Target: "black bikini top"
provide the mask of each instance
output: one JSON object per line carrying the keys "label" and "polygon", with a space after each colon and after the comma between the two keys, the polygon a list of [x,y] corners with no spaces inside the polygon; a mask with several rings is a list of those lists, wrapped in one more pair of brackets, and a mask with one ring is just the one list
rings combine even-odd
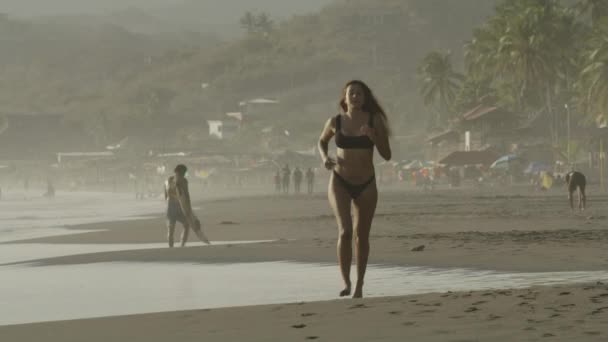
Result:
{"label": "black bikini top", "polygon": [[[341,128],[341,115],[339,113],[336,117],[336,129],[335,141],[338,148],[345,149],[373,149],[374,145],[372,141],[368,136],[364,135],[351,136],[343,134]],[[371,114],[368,123],[369,127],[373,127],[373,118]]]}

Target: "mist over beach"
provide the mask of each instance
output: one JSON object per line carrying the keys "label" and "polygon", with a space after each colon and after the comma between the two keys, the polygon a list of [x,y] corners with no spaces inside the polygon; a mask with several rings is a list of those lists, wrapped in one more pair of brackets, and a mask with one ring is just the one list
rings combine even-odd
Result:
{"label": "mist over beach", "polygon": [[391,341],[606,341],[608,334],[608,230],[608,163],[608,1],[464,0],[457,1],[389,0],[227,0],[82,1],[0,0],[0,307],[0,341]]}

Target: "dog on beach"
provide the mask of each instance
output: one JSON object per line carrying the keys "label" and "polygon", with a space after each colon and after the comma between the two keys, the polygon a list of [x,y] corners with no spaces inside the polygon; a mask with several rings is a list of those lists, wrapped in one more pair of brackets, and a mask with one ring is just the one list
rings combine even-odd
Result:
{"label": "dog on beach", "polygon": [[573,199],[573,194],[578,188],[578,193],[579,197],[578,202],[578,206],[581,211],[585,210],[586,204],[586,196],[585,191],[586,183],[586,179],[585,175],[578,171],[572,171],[566,174],[565,179],[568,189],[568,196],[571,209],[574,210]]}

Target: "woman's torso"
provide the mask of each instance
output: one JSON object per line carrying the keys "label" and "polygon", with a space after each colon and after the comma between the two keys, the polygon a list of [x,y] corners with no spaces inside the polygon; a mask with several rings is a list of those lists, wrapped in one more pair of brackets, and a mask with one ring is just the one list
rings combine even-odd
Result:
{"label": "woman's torso", "polygon": [[340,115],[336,116],[335,137],[337,148],[337,164],[334,170],[341,176],[354,184],[363,183],[370,179],[375,174],[373,162],[373,150],[374,146],[367,136],[361,135],[360,130],[365,124],[373,128],[373,117],[366,113],[358,118],[350,118],[345,115]]}

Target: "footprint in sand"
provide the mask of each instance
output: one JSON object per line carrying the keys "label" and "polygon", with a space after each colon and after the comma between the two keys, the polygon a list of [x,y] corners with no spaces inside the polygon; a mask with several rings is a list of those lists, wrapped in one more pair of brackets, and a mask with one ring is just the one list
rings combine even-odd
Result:
{"label": "footprint in sand", "polygon": [[527,331],[533,331],[537,330],[536,328],[532,327],[527,327],[522,330]]}
{"label": "footprint in sand", "polygon": [[488,320],[491,321],[496,320],[502,318],[502,316],[491,314],[488,316]]}
{"label": "footprint in sand", "polygon": [[488,302],[485,301],[479,301],[472,304],[474,306],[484,304]]}
{"label": "footprint in sand", "polygon": [[423,314],[430,313],[434,313],[438,310],[434,310],[430,309],[432,310],[424,310],[416,312],[415,314]]}
{"label": "footprint in sand", "polygon": [[306,340],[316,340],[320,338],[317,336],[308,336],[307,335]]}
{"label": "footprint in sand", "polygon": [[465,317],[466,316],[457,315],[459,316],[449,316],[450,319],[461,319]]}
{"label": "footprint in sand", "polygon": [[537,320],[531,319],[527,319],[528,324],[529,323],[538,324],[545,322],[542,320]]}
{"label": "footprint in sand", "polygon": [[238,223],[233,221],[222,221],[221,220],[220,225],[238,225]]}
{"label": "footprint in sand", "polygon": [[402,325],[407,326],[412,326],[416,324],[416,322],[412,322],[414,321],[410,322],[406,322],[402,323]]}
{"label": "footprint in sand", "polygon": [[293,325],[290,327],[297,329],[301,329],[307,326],[304,324],[295,324],[297,325]]}
{"label": "footprint in sand", "polygon": [[558,295],[561,296],[569,295],[572,293],[570,292],[562,292]]}
{"label": "footprint in sand", "polygon": [[402,314],[402,311],[392,311],[388,312],[390,315],[398,315]]}
{"label": "footprint in sand", "polygon": [[551,333],[546,333],[541,336],[543,337],[554,337],[555,335]]}
{"label": "footprint in sand", "polygon": [[602,313],[606,310],[608,310],[608,307],[603,307],[599,308],[595,310],[590,314],[593,315],[594,315]]}
{"label": "footprint in sand", "polygon": [[351,309],[366,308],[370,308],[364,304],[357,304],[355,305],[354,305],[348,308]]}
{"label": "footprint in sand", "polygon": [[597,331],[586,331],[588,332],[583,332],[587,335],[595,336],[600,335],[601,335],[601,332]]}
{"label": "footprint in sand", "polygon": [[468,313],[470,312],[474,312],[479,310],[479,309],[475,307],[471,307],[467,309],[464,311]]}
{"label": "footprint in sand", "polygon": [[314,316],[317,314],[315,313],[304,313],[300,315],[303,317],[309,317]]}
{"label": "footprint in sand", "polygon": [[561,316],[560,314],[556,313],[552,315],[551,314],[550,318],[555,318]]}

